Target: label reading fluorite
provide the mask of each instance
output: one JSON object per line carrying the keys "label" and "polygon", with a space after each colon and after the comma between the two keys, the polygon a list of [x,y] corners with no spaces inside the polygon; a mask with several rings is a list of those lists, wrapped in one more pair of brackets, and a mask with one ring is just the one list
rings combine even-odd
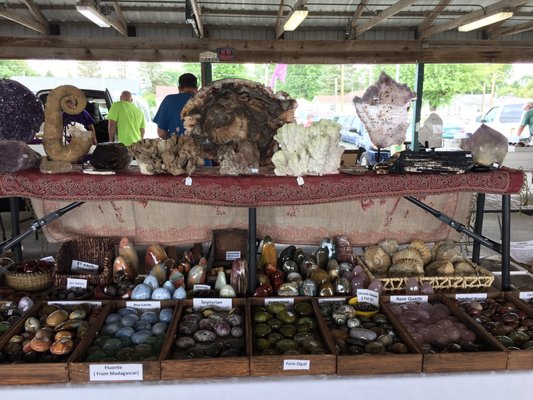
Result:
{"label": "label reading fluorite", "polygon": [[272,303],[279,303],[291,306],[294,304],[294,298],[265,298],[264,301],[264,305],[266,306]]}
{"label": "label reading fluorite", "polygon": [[193,309],[202,309],[208,307],[215,307],[221,309],[230,310],[232,307],[232,298],[193,298]]}
{"label": "label reading fluorite", "polygon": [[357,299],[359,303],[368,303],[373,305],[379,307],[379,295],[376,291],[365,289],[357,289]]}
{"label": "label reading fluorite", "polygon": [[393,303],[397,303],[416,302],[420,302],[420,303],[424,302],[428,302],[428,296],[420,295],[416,296],[390,296],[390,302]]}
{"label": "label reading fluorite", "polygon": [[288,359],[290,360],[284,360],[283,365],[283,370],[309,370],[310,368],[310,360],[292,360]]}
{"label": "label reading fluorite", "polygon": [[67,289],[79,289],[77,288],[86,289],[87,287],[87,281],[86,279],[68,278],[67,279],[67,284],[66,282]]}
{"label": "label reading fluorite", "polygon": [[479,301],[486,300],[488,294],[484,293],[463,293],[459,294],[459,293],[455,295],[455,299],[457,300],[464,301]]}
{"label": "label reading fluorite", "polygon": [[92,273],[97,273],[99,266],[95,264],[85,262],[77,260],[72,260],[71,267],[71,272],[78,273],[83,273],[87,272]]}
{"label": "label reading fluorite", "polygon": [[226,261],[230,261],[235,260],[241,258],[241,252],[239,251],[226,251]]}
{"label": "label reading fluorite", "polygon": [[523,300],[528,300],[533,298],[533,292],[529,291],[530,292],[520,292],[519,294],[519,298]]}
{"label": "label reading fluorite", "polygon": [[143,310],[152,309],[160,309],[162,304],[158,301],[129,301],[127,302],[126,303],[126,307],[139,309]]}
{"label": "label reading fluorite", "polygon": [[139,381],[143,380],[143,364],[112,364],[94,365],[90,364],[89,377],[90,381]]}

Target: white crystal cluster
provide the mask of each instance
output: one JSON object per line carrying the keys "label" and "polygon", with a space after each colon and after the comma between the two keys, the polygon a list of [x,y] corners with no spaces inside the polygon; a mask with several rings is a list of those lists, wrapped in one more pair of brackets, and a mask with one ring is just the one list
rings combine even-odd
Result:
{"label": "white crystal cluster", "polygon": [[274,173],[277,175],[301,176],[306,175],[320,175],[338,173],[344,148],[345,147],[339,146],[341,125],[330,120],[322,119],[308,127],[295,123],[286,124],[278,130],[274,138],[279,143],[280,149],[273,155],[272,160],[275,167]]}

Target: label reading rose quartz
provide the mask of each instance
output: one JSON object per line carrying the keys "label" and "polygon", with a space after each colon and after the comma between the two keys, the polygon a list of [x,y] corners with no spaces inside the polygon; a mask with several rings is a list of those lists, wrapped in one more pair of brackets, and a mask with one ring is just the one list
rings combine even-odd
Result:
{"label": "label reading rose quartz", "polygon": [[357,289],[357,299],[359,303],[368,303],[373,305],[379,307],[379,295],[376,291],[365,289]]}
{"label": "label reading rose quartz", "polygon": [[424,295],[418,295],[414,296],[390,296],[390,302],[393,303],[397,303],[416,302],[420,302],[420,303],[424,302],[428,302],[428,296]]}
{"label": "label reading rose quartz", "polygon": [[239,251],[226,251],[226,261],[230,261],[235,260],[241,258],[241,252]]}
{"label": "label reading rose quartz", "polygon": [[530,292],[520,292],[519,294],[519,298],[523,300],[528,300],[533,298],[533,292],[529,291]]}
{"label": "label reading rose quartz", "polygon": [[215,307],[220,309],[229,310],[232,308],[232,298],[193,298],[193,309],[200,309],[208,307]]}
{"label": "label reading rose quartz", "polygon": [[304,185],[304,181],[303,177],[299,176],[298,178],[297,176],[297,182],[299,186],[300,186]]}
{"label": "label reading rose quartz", "polygon": [[67,289],[86,289],[87,287],[87,281],[86,279],[68,278],[67,279],[67,284],[66,282]]}
{"label": "label reading rose quartz", "polygon": [[92,365],[91,363],[89,373],[89,381],[143,381],[143,364],[100,364]]}
{"label": "label reading rose quartz", "polygon": [[272,303],[279,303],[291,306],[294,304],[294,298],[265,298],[264,301],[264,305],[266,306]]}
{"label": "label reading rose quartz", "polygon": [[97,273],[99,266],[95,264],[90,263],[77,260],[72,260],[71,267],[71,272],[76,273]]}
{"label": "label reading rose quartz", "polygon": [[467,302],[470,301],[482,301],[487,299],[487,294],[485,293],[463,293],[459,294],[459,293],[455,295],[455,299],[458,300]]}
{"label": "label reading rose quartz", "polygon": [[283,365],[283,370],[309,370],[310,368],[310,360],[292,360],[288,359],[290,360],[284,360]]}
{"label": "label reading rose quartz", "polygon": [[143,310],[154,309],[160,309],[162,304],[158,301],[129,301],[127,302],[126,303],[126,307],[139,309]]}
{"label": "label reading rose quartz", "polygon": [[185,180],[185,185],[187,186],[191,186],[192,184],[192,179],[191,177],[187,177]]}

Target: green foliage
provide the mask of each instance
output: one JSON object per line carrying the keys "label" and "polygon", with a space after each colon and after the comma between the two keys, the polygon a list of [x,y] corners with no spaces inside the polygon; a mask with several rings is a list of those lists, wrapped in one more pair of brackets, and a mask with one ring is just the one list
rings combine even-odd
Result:
{"label": "green foliage", "polygon": [[99,77],[101,74],[101,67],[100,62],[94,61],[78,61],[77,66],[79,74],[80,77],[84,77],[91,78]]}
{"label": "green foliage", "polygon": [[251,77],[246,68],[244,64],[235,64],[217,63],[213,64],[212,71],[213,80],[218,80],[227,78],[231,78],[250,79]]}
{"label": "green foliage", "polygon": [[0,79],[9,79],[14,76],[37,76],[38,74],[32,69],[28,65],[25,61],[15,60],[0,60]]}
{"label": "green foliage", "polygon": [[155,93],[153,92],[144,92],[142,95],[142,96],[147,102],[150,108],[155,108],[156,106],[156,102]]}

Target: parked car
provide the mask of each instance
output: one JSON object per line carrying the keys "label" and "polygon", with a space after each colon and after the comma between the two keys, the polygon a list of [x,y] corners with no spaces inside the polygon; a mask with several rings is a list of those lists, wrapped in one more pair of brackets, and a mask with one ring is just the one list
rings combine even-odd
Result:
{"label": "parked car", "polygon": [[368,165],[372,166],[380,162],[387,162],[391,154],[389,149],[380,149],[378,158],[378,149],[373,145],[362,121],[355,115],[341,115],[336,120],[341,126],[341,140],[347,143],[354,144],[359,153],[358,162],[361,165]]}
{"label": "parked car", "polygon": [[[109,141],[108,130],[108,122],[107,117],[109,109],[113,103],[113,99],[109,91],[105,90],[81,89],[85,95],[87,100],[87,104],[85,108],[93,118],[97,141],[99,143],[105,142]],[[45,105],[48,96],[52,89],[45,89],[37,92],[36,95],[41,101]]]}
{"label": "parked car", "polygon": [[[510,143],[517,143],[525,141],[529,138],[529,131],[527,127],[522,133],[521,137],[517,137],[517,132],[523,113],[523,107],[526,101],[526,99],[522,102],[506,103],[494,106],[487,111],[481,118],[479,122],[488,126],[505,135]],[[481,125],[478,124],[467,127],[467,135],[469,136],[477,130]]]}
{"label": "parked car", "polygon": [[447,119],[443,121],[443,128],[442,139],[463,139],[467,137],[465,130],[465,125],[463,121],[452,119]]}

